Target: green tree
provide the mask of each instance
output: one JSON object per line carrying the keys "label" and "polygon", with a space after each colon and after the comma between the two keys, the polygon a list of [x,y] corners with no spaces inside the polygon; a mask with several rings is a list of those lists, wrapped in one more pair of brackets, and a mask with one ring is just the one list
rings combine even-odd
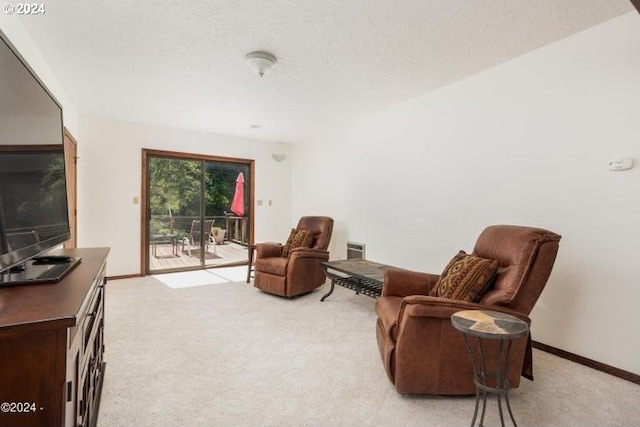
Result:
{"label": "green tree", "polygon": [[[214,162],[156,157],[152,157],[150,163],[150,207],[152,216],[167,216],[170,210],[173,216],[199,216],[201,212],[201,184],[204,179],[205,216],[223,216],[230,206],[235,190],[235,182],[239,172],[243,172],[246,178],[248,170],[246,166],[232,163]],[[205,168],[204,177],[202,173],[203,163]]]}

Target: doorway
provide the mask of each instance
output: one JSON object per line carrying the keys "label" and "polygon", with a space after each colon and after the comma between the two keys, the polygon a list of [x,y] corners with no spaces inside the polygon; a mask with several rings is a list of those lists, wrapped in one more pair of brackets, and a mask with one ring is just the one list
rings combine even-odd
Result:
{"label": "doorway", "polygon": [[142,153],[143,163],[141,257],[143,274],[151,274],[248,264],[248,250],[253,234],[253,188],[254,160],[161,151],[144,149]]}
{"label": "doorway", "polygon": [[63,245],[65,249],[77,248],[77,142],[65,126],[64,131],[64,145],[65,167],[68,203],[68,212],[70,227],[70,239]]}

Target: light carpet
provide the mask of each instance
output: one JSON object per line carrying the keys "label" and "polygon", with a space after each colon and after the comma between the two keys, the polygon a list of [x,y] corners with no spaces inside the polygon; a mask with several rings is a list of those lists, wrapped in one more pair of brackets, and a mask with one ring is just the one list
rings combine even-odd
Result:
{"label": "light carpet", "polygon": [[[243,282],[227,282],[189,287],[186,279],[182,286],[174,276],[170,286],[150,277],[110,281],[106,287],[105,354],[107,366],[98,423],[98,427],[147,426],[464,426],[470,424],[475,399],[399,395],[386,377],[376,344],[374,300],[339,287],[323,302],[318,301],[327,288],[290,300],[266,294]],[[511,404],[519,426],[631,426],[640,424],[640,386],[534,349],[534,382],[523,379],[519,388],[511,391]],[[485,425],[499,425],[496,402],[490,399]]]}

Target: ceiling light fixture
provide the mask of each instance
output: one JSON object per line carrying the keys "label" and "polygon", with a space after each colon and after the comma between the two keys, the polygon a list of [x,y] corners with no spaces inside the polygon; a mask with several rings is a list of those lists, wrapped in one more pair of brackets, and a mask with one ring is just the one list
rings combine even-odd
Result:
{"label": "ceiling light fixture", "polygon": [[245,57],[249,66],[259,77],[263,77],[267,73],[275,66],[277,62],[277,58],[273,55],[267,52],[259,51],[255,51],[247,54]]}

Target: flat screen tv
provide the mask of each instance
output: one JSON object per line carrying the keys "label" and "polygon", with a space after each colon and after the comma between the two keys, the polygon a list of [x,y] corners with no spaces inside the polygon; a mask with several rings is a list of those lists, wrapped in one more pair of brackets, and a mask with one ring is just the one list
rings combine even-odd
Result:
{"label": "flat screen tv", "polygon": [[70,239],[63,134],[63,118],[61,106],[22,58],[4,34],[0,31],[0,259],[0,285],[57,281],[80,261],[69,257],[45,254]]}

